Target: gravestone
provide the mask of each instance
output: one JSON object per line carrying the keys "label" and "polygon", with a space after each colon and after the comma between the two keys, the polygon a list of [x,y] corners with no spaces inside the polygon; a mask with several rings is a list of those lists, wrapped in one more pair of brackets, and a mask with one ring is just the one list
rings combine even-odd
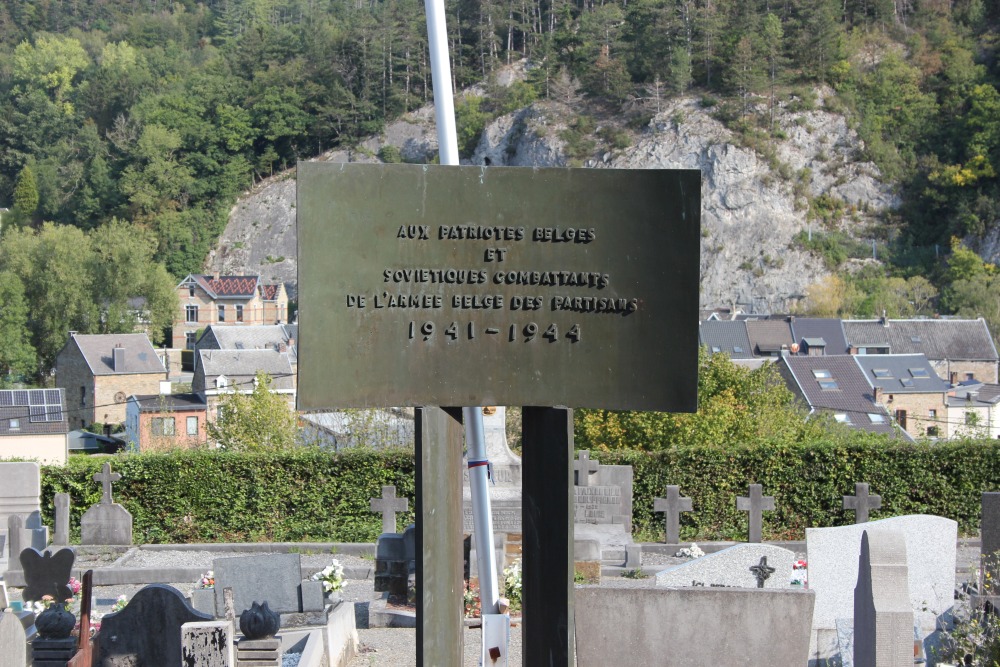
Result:
{"label": "gravestone", "polygon": [[385,592],[392,596],[405,598],[407,594],[408,576],[415,571],[416,552],[415,547],[415,527],[411,525],[406,528],[402,534],[394,534],[384,533],[380,535],[376,544],[376,552],[374,582],[374,592]]}
{"label": "gravestone", "polygon": [[773,511],[775,508],[773,496],[763,496],[761,484],[749,484],[749,497],[737,497],[737,510],[748,512],[748,542],[757,543],[762,542],[762,517],[763,511]]}
{"label": "gravestone", "polygon": [[180,591],[168,585],[152,584],[140,589],[121,611],[104,616],[101,621],[101,630],[97,636],[95,665],[103,667],[135,667],[141,665],[182,665],[181,632],[185,623],[212,621],[211,616],[197,612],[189,606]]}
{"label": "gravestone", "polygon": [[112,483],[121,479],[121,474],[112,473],[110,464],[105,462],[101,472],[94,475],[93,480],[103,484],[103,493],[101,501],[87,510],[81,519],[81,543],[87,545],[132,545],[132,515],[121,505],[112,501]]}
{"label": "gravestone", "polygon": [[692,498],[680,497],[679,486],[673,485],[667,485],[666,498],[654,498],[654,513],[665,513],[665,543],[670,544],[679,544],[679,516],[681,512],[689,512],[693,510]]}
{"label": "gravestone", "polygon": [[73,593],[68,584],[72,571],[75,555],[72,549],[61,549],[54,553],[47,551],[43,553],[29,547],[21,552],[19,558],[23,571],[25,586],[22,592],[22,599],[26,601],[37,601],[47,595],[58,601],[63,601],[73,597]]}
{"label": "gravestone", "polygon": [[735,545],[685,563],[665,569],[656,575],[656,587],[685,587],[702,586],[706,587],[777,588],[789,588],[795,556],[793,551],[772,545],[747,543]]}
{"label": "gravestone", "polygon": [[576,540],[597,540],[601,548],[602,560],[633,569],[639,567],[641,550],[636,550],[631,534],[633,470],[631,466],[613,465],[602,465],[591,459],[588,451],[580,451],[574,465],[577,470],[576,480],[584,482],[586,486],[574,485],[574,535]]}
{"label": "gravestone", "polygon": [[855,496],[843,496],[843,507],[845,510],[852,509],[855,511],[855,524],[867,523],[870,509],[881,509],[881,496],[876,494],[869,495],[869,485],[866,483],[855,483]]}
{"label": "gravestone", "polygon": [[[984,492],[981,498],[981,561],[983,569],[981,581],[985,582],[989,581],[996,582],[1000,581],[1000,493],[994,492]],[[995,595],[1000,591],[995,583],[982,592],[988,595]],[[989,579],[984,575],[990,574]]]}
{"label": "gravestone", "polygon": [[382,494],[381,498],[370,498],[370,508],[372,512],[381,512],[383,525],[382,533],[396,533],[396,512],[406,512],[408,508],[408,502],[406,498],[396,498],[396,487],[392,485],[382,486]]}
{"label": "gravestone", "polygon": [[27,663],[27,636],[21,621],[14,613],[0,611],[0,662],[6,667],[24,667]]}
{"label": "gravestone", "polygon": [[70,497],[68,493],[56,493],[54,497],[55,513],[55,532],[54,545],[64,546],[69,544],[70,524],[70,518],[69,514],[70,506]]}
{"label": "gravestone", "polygon": [[914,663],[913,638],[913,611],[910,607],[905,536],[900,532],[882,529],[862,533],[857,584],[854,593],[854,630],[853,643],[854,667],[911,667]]}
{"label": "gravestone", "polygon": [[234,609],[237,614],[251,607],[253,602],[266,602],[273,611],[280,613],[297,613],[301,611],[300,600],[300,586],[302,582],[300,553],[266,554],[216,559],[212,562],[215,578],[216,609],[224,609],[223,592],[224,588],[231,588],[234,596]]}
{"label": "gravestone", "polygon": [[839,527],[806,529],[806,544],[809,569],[809,588],[816,592],[815,631],[835,630],[837,619],[851,619],[854,611],[854,584],[858,576],[858,556],[864,531],[871,533],[881,530],[896,530],[904,535],[906,545],[909,597],[920,639],[924,640],[935,631],[938,619],[950,612],[954,603],[956,568],[957,523],[950,519],[928,515],[908,515]]}
{"label": "gravestone", "polygon": [[[8,534],[8,518],[13,515],[21,516],[23,520],[20,548],[32,547],[41,550],[48,545],[48,530],[41,524],[40,505],[40,465],[35,462],[2,462],[0,466],[0,535],[7,537],[7,544],[11,545],[12,541]],[[19,551],[8,550],[6,557],[0,552],[0,561],[9,557],[9,564],[16,566]]]}
{"label": "gravestone", "polygon": [[183,662],[178,664],[202,667],[235,667],[235,628],[231,621],[201,621],[185,623],[181,628],[181,654]]}

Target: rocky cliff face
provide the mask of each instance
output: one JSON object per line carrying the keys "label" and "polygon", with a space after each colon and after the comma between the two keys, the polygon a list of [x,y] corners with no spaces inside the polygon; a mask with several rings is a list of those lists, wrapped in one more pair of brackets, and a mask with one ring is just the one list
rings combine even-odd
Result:
{"label": "rocky cliff face", "polygon": [[[898,204],[889,186],[882,182],[875,165],[854,159],[862,145],[842,116],[822,110],[800,111],[780,110],[775,120],[786,138],[775,142],[767,159],[755,150],[742,146],[739,138],[692,98],[679,98],[664,106],[641,132],[633,133],[631,146],[623,150],[601,149],[584,166],[615,169],[684,168],[700,169],[703,175],[702,199],[701,304],[706,308],[740,303],[759,312],[789,311],[802,296],[806,287],[827,273],[821,260],[797,248],[792,239],[804,229],[821,230],[820,223],[808,220],[809,200],[823,195],[847,212],[837,224],[842,230],[858,235],[883,211]],[[295,281],[294,178],[285,174],[259,186],[236,204],[218,249],[207,262],[214,271],[259,273],[267,280]],[[487,127],[470,163],[493,166],[564,166],[571,164],[561,135],[575,111],[556,102],[543,102],[498,119]],[[374,162],[382,145],[396,145],[405,160],[415,161],[437,152],[432,111],[427,108],[389,126],[384,137],[373,138],[351,153],[340,151],[326,155],[324,160]],[[825,91],[820,90],[817,105],[821,108]]]}

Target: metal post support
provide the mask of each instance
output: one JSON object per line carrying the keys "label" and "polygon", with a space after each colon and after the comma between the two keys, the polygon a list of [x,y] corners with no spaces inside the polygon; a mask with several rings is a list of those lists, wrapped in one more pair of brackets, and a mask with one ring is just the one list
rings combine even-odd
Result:
{"label": "metal post support", "polygon": [[477,407],[467,407],[462,409],[465,424],[470,490],[476,543],[480,601],[482,614],[495,614],[499,612],[498,602],[499,596],[496,557],[488,481],[488,462],[486,456],[486,451],[482,409]]}
{"label": "metal post support", "polygon": [[416,537],[415,541],[417,580],[417,667],[461,667],[463,660],[463,616],[462,601],[464,560],[462,545],[462,457],[463,443],[462,412],[460,408],[423,407],[416,411]]}
{"label": "metal post support", "polygon": [[573,425],[572,410],[562,408],[524,407],[522,415],[522,477],[523,569],[522,582],[523,626],[523,658],[525,667],[573,667],[575,663],[575,641],[573,599],[574,551],[573,516]]}

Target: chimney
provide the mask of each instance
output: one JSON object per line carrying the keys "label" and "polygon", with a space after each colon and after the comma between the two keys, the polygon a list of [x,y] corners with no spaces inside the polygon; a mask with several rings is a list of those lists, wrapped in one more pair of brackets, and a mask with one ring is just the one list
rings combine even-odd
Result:
{"label": "chimney", "polygon": [[220,278],[220,273],[219,271],[215,271],[213,274],[213,279],[214,281],[218,281]]}
{"label": "chimney", "polygon": [[283,353],[287,352],[287,348],[285,343],[281,342],[278,343],[277,351],[281,353]]}
{"label": "chimney", "polygon": [[113,350],[113,372],[125,372],[125,349],[118,343]]}
{"label": "chimney", "polygon": [[888,328],[889,326],[889,322],[887,318],[886,311],[884,309],[882,315],[880,319],[880,324],[881,322],[882,326]]}

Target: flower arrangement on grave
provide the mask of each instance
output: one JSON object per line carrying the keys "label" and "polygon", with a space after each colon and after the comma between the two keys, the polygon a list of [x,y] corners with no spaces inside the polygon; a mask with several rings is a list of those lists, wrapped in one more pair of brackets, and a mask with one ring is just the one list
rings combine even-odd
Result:
{"label": "flower arrangement on grave", "polygon": [[210,570],[209,571],[201,575],[196,588],[203,589],[213,589],[215,585],[214,571]]}
{"label": "flower arrangement on grave", "polygon": [[798,559],[793,564],[793,569],[791,581],[791,585],[796,586],[802,586],[803,588],[807,588],[808,571],[807,568],[807,561],[803,559]]}
{"label": "flower arrangement on grave", "polygon": [[522,572],[520,558],[510,565],[504,568],[503,573],[503,585],[504,595],[509,601],[509,607],[512,612],[520,610],[522,601]]}
{"label": "flower arrangement on grave", "polygon": [[705,553],[696,543],[692,543],[691,547],[686,547],[679,550],[674,556],[677,557],[698,558],[703,557]]}
{"label": "flower arrangement on grave", "polygon": [[475,618],[481,616],[481,608],[479,596],[471,587],[470,583],[467,579],[464,583],[463,604],[465,618]]}
{"label": "flower arrangement on grave", "polygon": [[343,574],[344,570],[343,566],[338,560],[334,559],[330,565],[312,575],[311,579],[323,582],[324,592],[329,593],[341,590],[346,584]]}
{"label": "flower arrangement on grave", "polygon": [[127,606],[128,602],[128,598],[124,595],[120,595],[116,600],[111,609],[111,613],[116,613],[121,611]]}
{"label": "flower arrangement on grave", "polygon": [[69,637],[76,625],[76,616],[69,610],[73,600],[69,599],[63,602],[56,602],[52,596],[47,595],[42,597],[43,610],[36,615],[35,626],[40,637],[48,639],[59,639]]}

